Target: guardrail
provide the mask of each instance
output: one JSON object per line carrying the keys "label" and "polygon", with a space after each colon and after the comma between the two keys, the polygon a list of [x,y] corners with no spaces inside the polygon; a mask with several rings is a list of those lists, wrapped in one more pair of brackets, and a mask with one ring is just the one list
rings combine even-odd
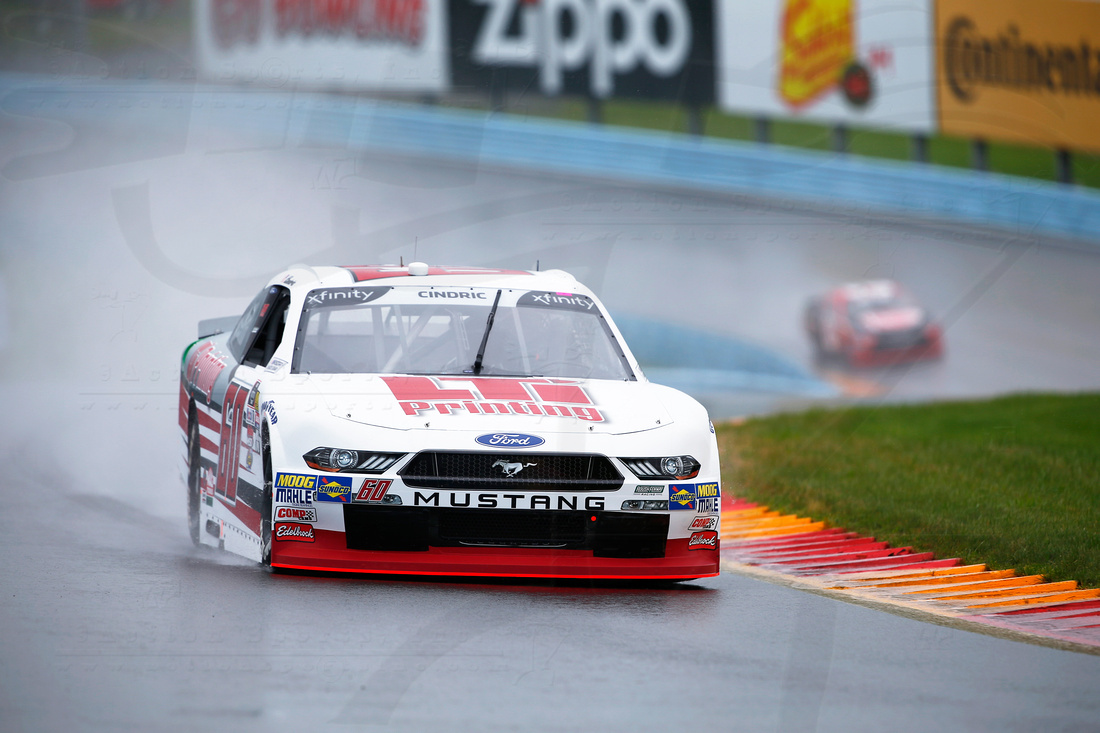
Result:
{"label": "guardrail", "polygon": [[764,145],[567,122],[525,119],[508,115],[368,102],[328,105],[318,96],[308,111],[312,135],[327,128],[339,131],[339,137],[354,148],[396,151],[492,165],[625,180],[739,194],[772,195],[825,206],[922,216],[1002,229],[1024,239],[1038,233],[1100,242],[1100,191],[1073,189],[1054,183],[983,172],[936,169],[902,162],[855,159],[849,156]]}

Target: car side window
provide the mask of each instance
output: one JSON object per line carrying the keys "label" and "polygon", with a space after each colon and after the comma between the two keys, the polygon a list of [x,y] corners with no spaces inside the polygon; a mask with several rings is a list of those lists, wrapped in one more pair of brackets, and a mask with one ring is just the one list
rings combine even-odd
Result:
{"label": "car side window", "polygon": [[228,341],[229,351],[238,362],[265,366],[281,340],[282,330],[289,304],[289,290],[280,286],[272,286],[261,291],[248,306],[235,327]]}
{"label": "car side window", "polygon": [[268,363],[281,342],[285,328],[290,302],[289,290],[275,285],[261,308],[258,321],[254,330],[255,336],[252,340],[242,363],[265,367]]}

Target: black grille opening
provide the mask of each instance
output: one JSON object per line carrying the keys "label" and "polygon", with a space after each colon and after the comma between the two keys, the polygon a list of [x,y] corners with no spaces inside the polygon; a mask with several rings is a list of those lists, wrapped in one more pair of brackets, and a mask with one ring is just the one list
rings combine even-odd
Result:
{"label": "black grille opening", "polygon": [[390,507],[373,507],[344,505],[344,518],[347,549],[362,550],[424,551],[429,550],[429,511],[422,508]]}
{"label": "black grille opening", "polygon": [[622,514],[611,512],[596,512],[541,510],[495,510],[353,505],[343,506],[347,547],[354,550],[425,551],[432,547],[484,546],[589,550],[597,557],[651,558],[664,557],[669,525],[669,515]]}
{"label": "black grille opening", "polygon": [[537,491],[613,491],[622,487],[623,477],[607,457],[600,455],[572,454],[515,454],[427,451],[416,454],[399,473],[406,485],[419,488],[462,489],[480,488]]}
{"label": "black grille opening", "polygon": [[440,541],[465,545],[478,544],[482,545],[547,546],[561,547],[584,544],[587,535],[586,524],[590,519],[590,513],[582,512],[487,510],[469,510],[465,511],[441,511],[438,515],[438,537]]}

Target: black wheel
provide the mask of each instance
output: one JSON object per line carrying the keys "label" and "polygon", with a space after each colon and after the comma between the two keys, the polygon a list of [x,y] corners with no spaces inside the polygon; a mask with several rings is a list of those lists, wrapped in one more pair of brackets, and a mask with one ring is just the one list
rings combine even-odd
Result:
{"label": "black wheel", "polygon": [[264,486],[261,507],[260,537],[261,541],[261,561],[264,566],[271,566],[272,524],[273,471],[270,453],[270,440],[268,428],[265,423],[262,430],[262,458]]}
{"label": "black wheel", "polygon": [[189,421],[188,434],[189,465],[187,485],[188,520],[191,539],[195,545],[200,545],[201,460],[199,426],[195,415],[192,411]]}

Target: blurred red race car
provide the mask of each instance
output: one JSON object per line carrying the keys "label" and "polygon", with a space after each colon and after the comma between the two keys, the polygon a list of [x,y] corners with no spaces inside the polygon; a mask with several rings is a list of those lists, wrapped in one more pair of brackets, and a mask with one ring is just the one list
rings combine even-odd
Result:
{"label": "blurred red race car", "polygon": [[933,320],[927,310],[918,304],[906,290],[893,280],[874,280],[847,284],[810,300],[805,311],[805,327],[819,358],[837,358],[854,367],[888,365],[923,359],[937,359],[943,354],[942,329]]}

